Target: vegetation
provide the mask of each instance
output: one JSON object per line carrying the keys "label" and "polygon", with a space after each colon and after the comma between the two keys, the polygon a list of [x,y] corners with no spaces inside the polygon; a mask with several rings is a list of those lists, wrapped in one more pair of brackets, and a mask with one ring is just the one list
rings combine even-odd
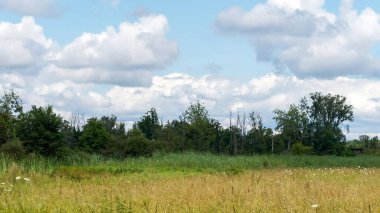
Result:
{"label": "vegetation", "polygon": [[240,115],[233,118],[231,112],[229,126],[223,126],[217,120],[210,118],[208,110],[199,102],[193,103],[175,120],[169,121],[165,124],[159,122],[157,111],[153,108],[148,111],[134,124],[132,129],[126,131],[124,123],[118,121],[116,116],[103,116],[99,118],[93,117],[86,120],[73,115],[69,120],[65,120],[59,115],[55,113],[52,106],[43,107],[31,106],[29,111],[23,112],[22,101],[14,91],[5,92],[0,99],[0,142],[0,152],[17,156],[33,154],[50,157],[61,158],[74,153],[94,153],[109,157],[123,158],[131,156],[149,156],[156,152],[184,152],[189,151],[233,155],[272,154],[292,153],[297,155],[301,154],[334,155],[349,156],[354,154],[353,150],[360,148],[367,153],[378,153],[379,141],[377,137],[371,139],[367,136],[362,136],[358,140],[347,142],[344,133],[349,131],[348,123],[353,121],[353,107],[346,103],[346,98],[338,95],[311,93],[309,97],[302,98],[298,105],[292,104],[288,110],[274,110],[274,119],[277,123],[276,132],[264,125],[261,116],[256,112]]}
{"label": "vegetation", "polygon": [[339,157],[335,156],[299,156],[285,155],[221,156],[209,154],[184,153],[180,154],[156,154],[148,158],[128,158],[124,160],[118,160],[101,157],[100,155],[90,155],[86,157],[72,155],[64,159],[49,159],[36,156],[16,161],[0,154],[0,211],[7,212],[168,212],[280,212],[285,210],[291,212],[378,212],[380,208],[380,184],[378,180],[380,176],[380,162],[376,156]]}

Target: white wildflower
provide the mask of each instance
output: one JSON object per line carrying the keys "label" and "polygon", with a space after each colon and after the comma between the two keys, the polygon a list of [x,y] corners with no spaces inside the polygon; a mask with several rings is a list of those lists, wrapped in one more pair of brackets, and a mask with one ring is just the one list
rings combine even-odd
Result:
{"label": "white wildflower", "polygon": [[318,208],[320,206],[318,204],[315,204],[311,205],[311,208]]}
{"label": "white wildflower", "polygon": [[19,176],[18,176],[14,179],[19,180],[22,178]]}
{"label": "white wildflower", "polygon": [[24,178],[25,181],[28,182],[31,180],[28,178]]}

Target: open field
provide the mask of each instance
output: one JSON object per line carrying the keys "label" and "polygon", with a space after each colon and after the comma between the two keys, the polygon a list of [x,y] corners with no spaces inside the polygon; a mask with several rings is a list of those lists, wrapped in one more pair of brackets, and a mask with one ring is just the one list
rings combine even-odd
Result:
{"label": "open field", "polygon": [[380,157],[364,156],[349,158],[305,156],[273,156],[229,157],[195,154],[172,154],[170,155],[156,155],[149,159],[129,159],[125,161],[110,161],[94,157],[85,161],[73,161],[59,162],[40,159],[23,160],[16,163],[3,157],[1,160],[0,211],[4,212],[380,212]]}

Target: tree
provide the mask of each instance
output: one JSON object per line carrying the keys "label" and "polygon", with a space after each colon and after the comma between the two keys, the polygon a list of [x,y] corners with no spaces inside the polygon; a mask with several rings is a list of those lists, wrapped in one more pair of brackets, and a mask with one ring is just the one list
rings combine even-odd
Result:
{"label": "tree", "polygon": [[190,104],[190,106],[184,111],[180,117],[180,122],[182,123],[181,128],[182,126],[182,135],[185,136],[184,149],[200,151],[206,152],[210,151],[217,138],[218,131],[220,124],[215,120],[209,118],[207,109],[198,101],[194,104]]}
{"label": "tree", "polygon": [[289,150],[291,144],[299,142],[306,146],[310,146],[313,147],[313,151],[318,154],[341,154],[344,150],[344,145],[345,137],[342,128],[344,128],[348,133],[349,129],[347,122],[353,121],[353,106],[346,103],[346,98],[342,96],[329,94],[325,95],[317,92],[315,93],[311,93],[308,100],[306,97],[302,98],[298,106],[291,105],[288,111],[276,110],[274,119],[276,120],[277,124],[276,130],[281,131],[282,138],[286,140],[288,144],[287,150]]}
{"label": "tree", "polygon": [[110,115],[112,116],[103,116],[100,118],[100,122],[101,122],[108,133],[109,134],[113,136],[117,136],[121,137],[125,135],[125,124],[117,121],[117,117],[114,115]]}
{"label": "tree", "polygon": [[88,123],[83,126],[83,131],[81,136],[80,137],[79,142],[79,146],[84,150],[88,152],[99,152],[106,147],[106,145],[110,138],[110,135],[102,121],[96,118],[91,118],[86,122]]}
{"label": "tree", "polygon": [[262,154],[265,153],[269,153],[272,149],[271,144],[272,146],[272,136],[273,134],[272,129],[264,127],[262,120],[262,117],[254,112],[249,113],[249,120],[251,124],[250,124],[252,128],[249,130],[247,135],[248,139],[248,144],[247,144],[245,149],[247,153],[252,153],[254,152]]}
{"label": "tree", "polygon": [[126,146],[123,148],[124,156],[130,156],[134,157],[145,156],[147,157],[152,155],[154,150],[153,149],[152,142],[145,137],[139,129],[133,128],[127,134]]}
{"label": "tree", "polygon": [[184,111],[180,117],[180,120],[182,120],[186,122],[191,124],[200,121],[207,121],[209,118],[208,112],[206,108],[206,107],[201,104],[200,105],[199,99],[195,104],[191,103],[189,107]]}
{"label": "tree", "polygon": [[307,112],[309,120],[309,126],[312,137],[312,145],[316,153],[321,154],[340,154],[344,149],[344,145],[345,137],[342,130],[343,127],[348,133],[349,129],[349,125],[345,122],[350,122],[354,120],[353,111],[353,106],[346,103],[346,97],[338,95],[331,95],[330,93],[326,95],[325,95],[318,92],[310,94],[310,105],[306,98],[302,98],[300,107]]}
{"label": "tree", "polygon": [[147,138],[151,140],[154,139],[156,140],[157,138],[158,131],[160,128],[161,127],[159,123],[158,115],[155,109],[153,108],[152,108],[141,117],[140,121],[137,122],[136,125],[138,129],[140,129],[145,136]]}
{"label": "tree", "polygon": [[32,106],[31,110],[25,113],[20,114],[20,119],[18,124],[17,133],[18,137],[22,140],[25,147],[27,151],[45,156],[61,156],[64,154],[64,150],[65,146],[64,139],[62,132],[63,126],[63,119],[57,114],[53,112],[52,106],[40,107]]}
{"label": "tree", "polygon": [[16,138],[16,128],[17,118],[19,115],[23,110],[22,105],[22,101],[18,95],[12,90],[9,92],[4,92],[4,94],[0,99],[0,144],[2,144],[8,141],[8,140]]}
{"label": "tree", "polygon": [[274,111],[275,115],[274,118],[277,124],[275,130],[281,132],[283,136],[287,143],[287,151],[290,151],[291,145],[292,145],[298,142],[305,143],[307,139],[307,130],[308,120],[306,112],[302,111],[295,105],[291,105],[287,111],[277,109]]}

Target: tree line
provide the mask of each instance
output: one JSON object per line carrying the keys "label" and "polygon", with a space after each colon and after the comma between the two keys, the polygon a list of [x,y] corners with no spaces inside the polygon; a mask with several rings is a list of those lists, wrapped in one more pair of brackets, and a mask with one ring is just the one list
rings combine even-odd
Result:
{"label": "tree line", "polygon": [[208,110],[198,101],[190,104],[184,112],[176,119],[165,123],[160,122],[157,111],[153,108],[149,110],[127,131],[124,122],[119,122],[115,115],[89,118],[85,120],[83,115],[77,114],[66,120],[54,111],[52,106],[41,107],[33,106],[25,112],[22,106],[22,101],[18,94],[12,90],[4,92],[4,94],[0,99],[0,152],[19,157],[29,154],[33,154],[51,157],[61,157],[75,153],[88,153],[120,158],[132,156],[149,156],[156,151],[167,152],[182,152],[186,151],[203,152],[231,155],[274,154],[292,153],[297,154],[312,154],[323,155],[327,154],[340,155],[352,155],[352,147],[362,146],[368,150],[376,151],[380,142],[377,137],[362,136],[357,140],[347,142],[345,135],[349,130],[349,122],[353,121],[353,106],[348,104],[346,98],[340,95],[324,94],[318,92],[312,93],[307,97],[302,98],[298,103],[290,105],[287,110],[274,109],[275,129],[268,128],[263,123],[262,117],[256,112],[237,115],[233,118],[230,112],[229,126],[222,126],[218,120],[210,118]]}

